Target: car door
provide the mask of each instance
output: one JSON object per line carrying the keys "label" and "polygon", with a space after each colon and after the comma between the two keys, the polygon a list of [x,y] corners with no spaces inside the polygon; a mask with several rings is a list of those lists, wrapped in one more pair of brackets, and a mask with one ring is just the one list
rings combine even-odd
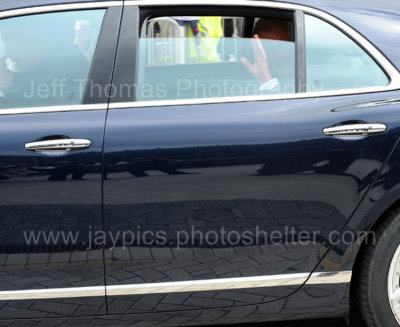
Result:
{"label": "car door", "polygon": [[[167,1],[164,7],[127,1],[125,5],[114,79],[115,95],[111,100],[105,135],[104,228],[107,235],[106,264],[107,301],[110,314],[156,312],[230,307],[265,303],[285,297],[296,291],[309,277],[312,283],[349,283],[351,274],[332,262],[323,262],[322,271],[311,274],[367,192],[398,139],[399,131],[392,128],[398,123],[397,106],[384,102],[390,95],[399,74],[376,49],[354,31],[333,18],[314,9],[282,3],[230,5],[224,3],[202,6],[189,2],[178,5]],[[271,37],[258,41],[256,36],[268,30],[270,24],[286,33],[284,37]],[[270,80],[258,79],[260,70],[252,69],[268,69]],[[318,279],[321,272],[331,272],[324,281]],[[345,277],[336,280],[337,273]]]}
{"label": "car door", "polygon": [[94,3],[47,6],[0,12],[1,58],[0,155],[0,319],[20,319],[69,316],[97,315],[106,313],[102,245],[94,243],[91,237],[92,232],[102,230],[101,188],[102,182],[102,143],[108,97],[108,90],[99,91],[110,83],[122,7],[120,2],[108,3]]}

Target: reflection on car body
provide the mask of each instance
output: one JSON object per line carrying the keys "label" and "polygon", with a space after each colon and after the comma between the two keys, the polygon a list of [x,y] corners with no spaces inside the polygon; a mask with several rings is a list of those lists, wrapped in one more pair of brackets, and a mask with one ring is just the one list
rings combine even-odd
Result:
{"label": "reflection on car body", "polygon": [[[85,326],[89,324],[117,326],[165,326],[243,323],[325,317],[347,317],[364,320],[370,326],[398,326],[400,321],[399,300],[400,242],[397,233],[400,227],[399,125],[400,56],[393,42],[400,34],[394,27],[389,36],[379,28],[380,23],[398,27],[399,5],[365,3],[362,11],[355,0],[341,4],[319,0],[311,7],[303,0],[292,3],[260,1],[163,1],[84,1],[32,0],[26,2],[0,1],[0,325]],[[377,24],[364,24],[365,14]]]}

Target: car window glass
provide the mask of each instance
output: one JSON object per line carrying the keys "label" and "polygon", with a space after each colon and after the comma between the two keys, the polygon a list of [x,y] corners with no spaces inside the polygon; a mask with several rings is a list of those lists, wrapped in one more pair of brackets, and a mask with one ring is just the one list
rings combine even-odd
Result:
{"label": "car window glass", "polygon": [[379,66],[366,52],[346,35],[333,26],[313,16],[305,15],[306,39],[307,67],[307,92],[362,88],[387,85],[389,82],[388,78]]}
{"label": "car window glass", "polygon": [[11,18],[0,20],[0,107],[14,108],[23,107],[81,104],[86,82],[97,42],[105,10],[89,10],[49,13]]}
{"label": "car window glass", "polygon": [[[248,96],[267,94],[295,93],[295,43],[293,37],[291,19],[241,17],[191,16],[170,16],[149,19],[144,26],[144,31],[139,43],[139,51],[137,85],[137,101],[156,100],[188,99]],[[245,35],[245,26],[252,23],[249,35]]]}

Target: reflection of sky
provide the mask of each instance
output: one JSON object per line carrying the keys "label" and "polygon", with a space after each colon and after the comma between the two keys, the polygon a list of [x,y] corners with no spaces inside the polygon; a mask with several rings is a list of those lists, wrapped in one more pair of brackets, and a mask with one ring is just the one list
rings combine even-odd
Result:
{"label": "reflection of sky", "polygon": [[308,87],[317,89],[317,85],[321,85],[324,90],[335,90],[387,85],[389,81],[387,77],[378,66],[375,61],[352,40],[347,36],[336,28],[322,20],[306,14],[305,18],[307,47],[307,83]]}
{"label": "reflection of sky", "polygon": [[[335,0],[319,0],[317,7],[341,19],[350,25],[372,42],[400,69],[400,51],[398,51],[398,46],[400,38],[400,28],[399,24],[400,18],[400,2],[391,0],[368,1],[362,0],[353,0],[349,2],[342,2]],[[306,5],[310,5],[309,1],[301,0],[296,0],[292,2],[295,2]]]}

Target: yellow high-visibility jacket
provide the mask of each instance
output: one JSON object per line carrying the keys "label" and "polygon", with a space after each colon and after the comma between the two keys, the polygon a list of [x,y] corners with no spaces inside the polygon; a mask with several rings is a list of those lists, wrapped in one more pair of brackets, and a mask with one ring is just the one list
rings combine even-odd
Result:
{"label": "yellow high-visibility jacket", "polygon": [[190,58],[195,58],[197,62],[217,62],[221,60],[218,54],[218,47],[221,37],[223,37],[222,17],[212,17],[204,16],[199,20],[198,25],[200,33],[207,35],[201,38],[201,46],[205,55],[201,57],[198,53],[197,48],[197,44],[192,31],[190,28],[189,35],[191,39],[189,48],[190,54]]}

